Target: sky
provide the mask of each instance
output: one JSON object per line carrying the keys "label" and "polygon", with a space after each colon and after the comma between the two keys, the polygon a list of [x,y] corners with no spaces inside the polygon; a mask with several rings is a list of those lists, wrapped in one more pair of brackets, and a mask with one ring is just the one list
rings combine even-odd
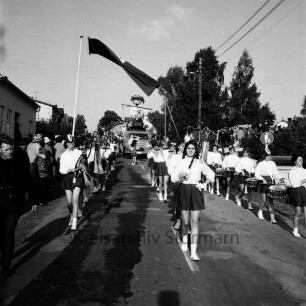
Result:
{"label": "sky", "polygon": [[[303,98],[306,94],[306,0],[286,0],[248,35],[221,56],[221,54],[241,37],[277,4],[280,0],[271,0],[257,16],[220,49],[216,49],[229,37],[264,4],[265,0],[128,0],[0,0],[0,73],[5,75],[18,87],[28,95],[63,108],[67,114],[73,115],[76,93],[76,84],[79,53],[81,55],[77,104],[77,114],[84,114],[89,131],[95,130],[100,119],[106,110],[116,111],[121,117],[129,115],[128,107],[122,107],[122,104],[130,104],[131,95],[142,95],[145,99],[144,107],[160,110],[163,100],[156,90],[149,98],[141,90],[119,66],[98,55],[88,55],[88,37],[96,38],[103,42],[121,58],[128,61],[155,79],[166,75],[169,68],[176,66],[184,68],[187,62],[193,60],[196,52],[211,45],[217,52],[219,62],[227,62],[225,73],[225,84],[229,85],[233,72],[244,49],[247,49],[255,67],[254,81],[261,94],[260,99],[262,104],[268,102],[278,121],[300,114]],[[51,113],[49,107],[42,107],[39,118],[47,118]],[[85,36],[81,44],[80,35]]]}

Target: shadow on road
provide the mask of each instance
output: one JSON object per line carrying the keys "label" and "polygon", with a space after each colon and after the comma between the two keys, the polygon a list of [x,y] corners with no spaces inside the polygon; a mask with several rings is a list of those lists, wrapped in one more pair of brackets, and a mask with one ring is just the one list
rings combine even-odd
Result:
{"label": "shadow on road", "polygon": [[159,306],[177,306],[181,305],[179,295],[179,293],[175,291],[170,290],[166,291],[167,290],[159,292],[159,293],[157,302]]}
{"label": "shadow on road", "polygon": [[23,265],[40,251],[40,249],[61,235],[67,226],[68,218],[62,218],[53,221],[49,223],[45,226],[41,228],[28,238],[25,240],[26,244],[21,248],[14,253],[14,258],[21,256],[24,254],[27,254],[23,257],[16,263],[11,267],[16,270]]}
{"label": "shadow on road", "polygon": [[[140,240],[144,231],[144,224],[149,203],[150,188],[144,179],[131,167],[123,165],[123,160],[118,160],[116,168],[110,178],[106,192],[94,196],[91,202],[85,208],[98,210],[106,205],[106,210],[94,213],[90,216],[88,225],[75,233],[70,242],[58,257],[27,286],[21,290],[10,305],[69,305],[69,306],[86,304],[109,305],[117,303],[127,303],[127,299],[132,296],[130,289],[130,282],[133,277],[133,270],[136,264],[141,261]],[[33,256],[42,246],[63,233],[68,220],[64,218],[55,221],[38,231],[29,238],[29,244],[22,248],[16,256],[26,252],[33,246],[26,258]],[[110,217],[113,210],[120,208],[124,201],[126,205],[123,211],[115,210],[116,222],[115,235],[112,235],[111,245],[107,248],[101,241],[92,241],[85,238],[97,236],[105,219]],[[84,269],[83,265],[89,254],[95,257],[91,267]],[[147,186],[141,189],[130,189],[126,183]],[[119,183],[128,187],[122,187],[119,192],[113,193],[112,189]],[[16,264],[25,264],[26,259]],[[165,301],[165,295],[162,295],[161,301]],[[132,182],[126,180],[132,177]],[[130,210],[125,208],[130,205]],[[111,194],[111,199],[107,199]]]}

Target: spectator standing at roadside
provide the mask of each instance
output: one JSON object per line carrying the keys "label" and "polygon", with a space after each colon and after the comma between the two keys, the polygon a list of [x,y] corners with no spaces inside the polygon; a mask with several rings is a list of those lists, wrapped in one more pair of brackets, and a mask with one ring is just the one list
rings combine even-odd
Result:
{"label": "spectator standing at roadside", "polygon": [[46,158],[48,161],[48,170],[50,179],[52,180],[55,178],[56,174],[56,165],[54,151],[51,145],[51,139],[48,137],[44,137],[44,148],[46,153]]}
{"label": "spectator standing at roadside", "polygon": [[49,174],[47,160],[43,158],[40,156],[41,155],[44,154],[44,148],[40,147],[39,152],[41,154],[35,158],[36,171],[37,179],[39,188],[38,191],[39,206],[44,206],[48,205],[47,202],[47,190]]}
{"label": "spectator standing at roadside", "polygon": [[41,134],[37,134],[33,136],[32,142],[28,144],[27,149],[27,153],[29,158],[30,164],[30,170],[32,181],[31,187],[29,193],[29,199],[34,210],[35,210],[38,204],[38,199],[36,191],[38,182],[35,170],[35,164],[34,162],[37,156],[39,156],[43,158],[43,159],[47,158],[45,154],[41,154],[40,155],[39,150],[41,146],[40,143],[42,140],[42,136]]}
{"label": "spectator standing at roadside", "polygon": [[0,239],[1,261],[2,268],[1,273],[7,277],[11,272],[10,268],[15,245],[15,231],[20,215],[21,215],[25,205],[25,193],[29,187],[30,177],[29,165],[20,154],[14,153],[13,145],[13,141],[7,134],[0,134],[0,215]]}
{"label": "spectator standing at roadside", "polygon": [[59,136],[55,138],[56,143],[55,143],[54,147],[55,153],[55,159],[57,166],[57,173],[59,173],[60,162],[60,158],[61,156],[65,151],[65,149],[62,143],[63,140],[62,137]]}

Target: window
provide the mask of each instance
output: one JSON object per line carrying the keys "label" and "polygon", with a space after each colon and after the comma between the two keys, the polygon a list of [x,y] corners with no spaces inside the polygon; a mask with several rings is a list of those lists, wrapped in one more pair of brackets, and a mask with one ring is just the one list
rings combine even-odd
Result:
{"label": "window", "polygon": [[6,120],[7,118],[6,125],[6,133],[10,136],[12,136],[12,111],[8,109],[7,112]]}
{"label": "window", "polygon": [[4,117],[4,106],[0,105],[0,133],[4,132],[3,131]]}

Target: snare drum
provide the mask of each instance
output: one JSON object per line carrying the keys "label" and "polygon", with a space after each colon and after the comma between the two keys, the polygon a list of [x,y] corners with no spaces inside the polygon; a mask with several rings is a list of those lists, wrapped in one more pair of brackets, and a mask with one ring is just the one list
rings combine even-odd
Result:
{"label": "snare drum", "polygon": [[256,177],[250,177],[252,178],[247,178],[246,181],[248,188],[251,188],[256,189],[258,185],[258,179],[254,178]]}
{"label": "snare drum", "polygon": [[226,170],[224,175],[226,178],[230,178],[233,179],[234,177],[235,172],[235,168],[234,167],[230,167],[229,170]]}
{"label": "snare drum", "polygon": [[282,185],[273,185],[269,187],[268,194],[269,197],[275,199],[284,199],[286,198],[288,194],[288,190],[286,186]]}
{"label": "snare drum", "polygon": [[216,177],[219,178],[223,177],[225,173],[225,169],[221,168],[217,168],[215,169]]}

